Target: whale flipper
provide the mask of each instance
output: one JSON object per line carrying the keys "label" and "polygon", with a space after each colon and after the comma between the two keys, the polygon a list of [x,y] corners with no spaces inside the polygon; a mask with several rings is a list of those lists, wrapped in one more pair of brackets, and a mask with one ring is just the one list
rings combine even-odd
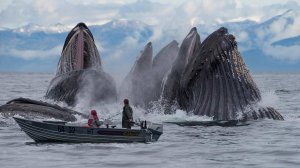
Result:
{"label": "whale flipper", "polygon": [[57,105],[35,100],[23,98],[19,98],[8,101],[5,105],[0,106],[0,113],[5,117],[11,117],[17,114],[24,117],[29,118],[44,117],[58,119],[65,121],[76,121],[76,119],[74,115],[82,116],[82,117],[86,118],[87,116],[78,112],[65,108],[61,107]]}

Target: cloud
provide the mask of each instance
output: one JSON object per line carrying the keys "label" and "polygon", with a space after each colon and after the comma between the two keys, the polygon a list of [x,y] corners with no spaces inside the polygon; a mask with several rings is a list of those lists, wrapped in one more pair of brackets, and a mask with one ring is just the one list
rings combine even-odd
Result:
{"label": "cloud", "polygon": [[[37,22],[37,24],[48,23],[55,24],[55,23],[64,21],[69,23],[72,21],[80,19],[85,19],[89,22],[98,21],[102,19],[108,20],[125,17],[128,19],[133,19],[140,18],[144,21],[150,19],[159,20],[163,20],[166,18],[154,18],[160,14],[171,9],[175,12],[178,12],[178,8],[184,8],[178,13],[178,18],[182,14],[192,17],[201,15],[206,22],[214,21],[217,19],[234,18],[253,15],[260,15],[262,12],[265,15],[270,14],[283,8],[288,8],[292,9],[297,7],[299,3],[295,1],[282,0],[264,1],[256,0],[252,1],[230,0],[220,0],[217,2],[210,0],[168,0],[164,1],[154,0],[113,0],[87,0],[83,1],[77,0],[25,0],[21,1],[17,0],[1,0],[0,16],[7,16],[11,20],[2,24],[4,25],[17,25],[16,20],[20,19],[24,22]],[[267,10],[262,10],[263,8],[272,6]],[[118,13],[127,15],[118,15]],[[7,20],[1,17],[1,20]]]}
{"label": "cloud", "polygon": [[43,25],[52,25],[58,23],[62,23],[66,25],[74,24],[81,21],[93,24],[102,23],[102,24],[114,18],[118,18],[118,9],[121,5],[117,3],[91,3],[83,4],[79,2],[75,3],[71,1],[61,0],[53,0],[49,1],[45,0],[32,1],[34,0],[16,1],[15,0],[8,4],[6,8],[0,10],[0,22],[1,26],[6,27],[13,28],[18,27],[21,25],[25,25],[29,23],[33,23]]}
{"label": "cloud", "polygon": [[258,38],[254,40],[256,46],[262,50],[265,54],[278,60],[281,60],[293,64],[300,62],[300,55],[299,53],[300,49],[299,45],[286,46],[278,45],[271,45],[276,41],[297,36],[300,36],[300,14],[296,11],[290,10],[274,18],[270,21],[265,23],[258,28],[254,32]]}
{"label": "cloud", "polygon": [[75,4],[83,5],[87,5],[102,4],[102,5],[105,4],[103,5],[108,4],[125,4],[129,2],[133,2],[135,0],[126,0],[128,1],[120,0],[112,0],[114,1],[108,0],[84,0],[86,1],[78,0],[66,0],[67,2]]}
{"label": "cloud", "polygon": [[[197,25],[205,25],[205,27],[199,27],[199,31],[205,30],[209,33],[215,30],[210,28],[208,28],[229,20],[234,21],[241,20],[241,19],[245,20],[249,19],[258,22],[262,22],[274,16],[287,10],[287,7],[292,7],[299,10],[300,8],[297,2],[289,1],[278,1],[276,0],[273,2],[279,4],[268,3],[262,2],[254,4],[246,1],[234,0],[221,0],[216,3],[210,0],[188,0],[176,5],[176,6],[168,4],[150,3],[150,1],[139,1],[123,6],[120,11],[119,15],[126,18],[142,20],[146,23],[154,26],[154,36],[152,40],[162,39],[164,37],[168,36],[179,41],[180,42],[185,36],[191,28]],[[299,34],[299,29],[297,29],[297,24],[296,24],[284,32],[281,31],[277,38],[284,37],[282,34],[285,34],[285,37],[289,36],[291,37],[292,33]],[[262,36],[269,33],[269,28],[264,31],[258,30],[262,32]],[[241,40],[246,40],[247,34],[243,33],[238,35],[244,38]],[[275,25],[274,25],[274,30],[279,28]],[[159,1],[162,3],[166,1]]]}
{"label": "cloud", "polygon": [[109,49],[103,50],[103,54],[104,53],[108,54],[103,58],[103,62],[105,62],[104,68],[113,76],[116,82],[117,86],[119,86],[124,78],[131,68],[132,64],[133,65],[136,58],[139,54],[140,50],[144,47],[145,44],[140,43],[138,38],[137,38],[133,36],[127,36],[121,44],[115,47]]}
{"label": "cloud", "polygon": [[247,32],[243,31],[241,32],[237,35],[237,36],[240,42],[243,42],[249,40],[249,36]]}
{"label": "cloud", "polygon": [[[47,26],[59,23],[73,26],[82,21],[89,25],[102,24],[112,20],[120,19],[127,20],[138,20],[152,26],[153,33],[149,40],[153,42],[153,47],[156,52],[169,42],[175,39],[180,43],[192,27],[198,25],[198,32],[212,33],[215,29],[215,25],[228,21],[234,21],[250,19],[258,22],[262,22],[288,9],[294,9],[295,12],[300,9],[298,1],[278,0],[267,1],[255,0],[251,1],[233,0],[219,0],[218,2],[210,0],[168,0],[164,1],[158,0],[130,0],[126,1],[118,0],[87,0],[83,1],[77,0],[26,0],[22,1],[16,0],[2,0],[0,10],[0,26],[12,28],[30,23],[34,23]],[[292,22],[286,18],[282,18],[270,25],[270,27],[260,29],[255,32],[258,37],[273,36],[266,41],[262,38],[255,39],[255,43],[263,49],[266,54],[271,55],[276,59],[287,60],[298,60],[297,54],[290,54],[287,56],[283,51],[291,50],[296,51],[297,47],[287,48],[276,47],[269,45],[274,41],[280,39],[299,35],[300,20],[299,16],[295,16]],[[139,51],[145,45],[138,41],[139,37],[135,35],[127,37],[119,46],[114,46],[110,49],[97,45],[103,59],[105,63],[111,71],[117,75],[113,70],[118,62],[118,67],[124,72],[128,71]],[[30,59],[46,57],[60,53],[62,49],[57,46],[48,51],[44,50],[22,50],[12,49],[7,53],[17,55],[25,59]],[[250,39],[251,34],[247,34],[246,30],[242,30],[236,34],[238,41],[245,42]],[[200,33],[202,41],[204,35]]]}
{"label": "cloud", "polygon": [[286,60],[290,63],[296,63],[300,61],[300,55],[299,50],[300,52],[300,47],[299,45],[289,46],[284,46],[276,45],[274,46],[270,45],[267,45],[263,46],[263,51],[265,54],[273,57],[280,60]]}
{"label": "cloud", "polygon": [[10,5],[12,0],[1,0],[0,11],[4,10],[5,9]]}
{"label": "cloud", "polygon": [[[300,28],[299,30],[300,24],[300,13],[297,11],[290,10],[288,11],[283,13],[272,19],[271,22],[267,23],[264,25],[255,30],[256,33],[260,39],[264,40],[268,40],[269,44],[270,43],[286,38],[294,37],[300,34]],[[268,36],[268,39],[264,38]]]}
{"label": "cloud", "polygon": [[[129,0],[125,1],[119,0],[88,0],[84,1],[74,0],[26,0],[22,1],[14,0],[4,0],[3,5],[0,9],[0,24],[4,27],[16,27],[30,23],[34,23],[42,25],[52,25],[58,23],[62,23],[65,25],[73,25],[81,21],[91,24],[102,24],[115,19],[124,19],[139,20],[151,25],[160,25],[169,27],[173,30],[175,26],[185,25],[185,27],[192,26],[200,23],[207,24],[213,24],[237,18],[254,18],[257,20],[263,20],[275,15],[281,10],[285,10],[289,7],[298,9],[299,4],[293,1],[277,0],[271,3],[264,2],[256,3],[238,0],[221,0],[217,2],[209,0],[169,0],[165,1],[151,0]],[[270,5],[275,3],[280,3],[280,5]],[[181,31],[186,33],[186,30]]]}
{"label": "cloud", "polygon": [[39,58],[40,59],[45,59],[49,57],[58,56],[60,55],[62,48],[62,46],[57,46],[47,50],[23,50],[13,49],[9,49],[3,52],[0,51],[0,55],[7,55],[14,56],[27,60]]}

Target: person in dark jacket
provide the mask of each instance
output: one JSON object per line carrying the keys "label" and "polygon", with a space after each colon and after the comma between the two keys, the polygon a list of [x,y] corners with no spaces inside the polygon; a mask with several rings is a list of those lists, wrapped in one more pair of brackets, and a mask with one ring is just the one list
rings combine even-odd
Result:
{"label": "person in dark jacket", "polygon": [[132,129],[131,128],[131,123],[133,120],[133,111],[129,104],[129,100],[128,99],[124,99],[124,104],[122,116],[122,128]]}

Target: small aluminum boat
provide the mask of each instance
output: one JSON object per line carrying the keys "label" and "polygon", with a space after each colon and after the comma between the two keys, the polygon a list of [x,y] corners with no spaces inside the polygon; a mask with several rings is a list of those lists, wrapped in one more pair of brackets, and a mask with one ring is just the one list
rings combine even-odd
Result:
{"label": "small aluminum boat", "polygon": [[38,142],[56,142],[79,143],[111,143],[115,142],[119,143],[142,142],[154,142],[158,140],[160,136],[163,132],[163,124],[148,123],[148,127],[139,129],[132,129],[110,128],[95,128],[67,125],[66,122],[36,121],[24,119],[23,118],[13,117],[14,119],[25,133],[35,141]]}

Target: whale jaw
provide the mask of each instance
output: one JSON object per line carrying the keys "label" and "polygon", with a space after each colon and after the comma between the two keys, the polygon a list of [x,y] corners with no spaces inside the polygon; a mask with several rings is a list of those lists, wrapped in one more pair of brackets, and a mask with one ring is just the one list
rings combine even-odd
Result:
{"label": "whale jaw", "polygon": [[[100,55],[94,41],[93,35],[88,28],[84,23],[79,23],[74,27],[68,35],[66,39],[58,65],[56,75],[51,81],[46,93],[45,97],[57,101],[61,101],[65,102],[69,105],[75,105],[78,99],[80,101],[84,99],[89,100],[84,104],[91,105],[95,105],[102,102],[115,102],[117,94],[116,90],[116,86],[114,81],[102,68],[101,62]],[[86,87],[89,86],[90,88]]]}
{"label": "whale jaw", "polygon": [[101,64],[100,55],[96,46],[92,35],[90,31],[87,26],[83,23],[80,23],[71,30],[66,39],[58,66],[56,75],[59,75],[72,71],[84,69],[90,69],[101,70]]}

